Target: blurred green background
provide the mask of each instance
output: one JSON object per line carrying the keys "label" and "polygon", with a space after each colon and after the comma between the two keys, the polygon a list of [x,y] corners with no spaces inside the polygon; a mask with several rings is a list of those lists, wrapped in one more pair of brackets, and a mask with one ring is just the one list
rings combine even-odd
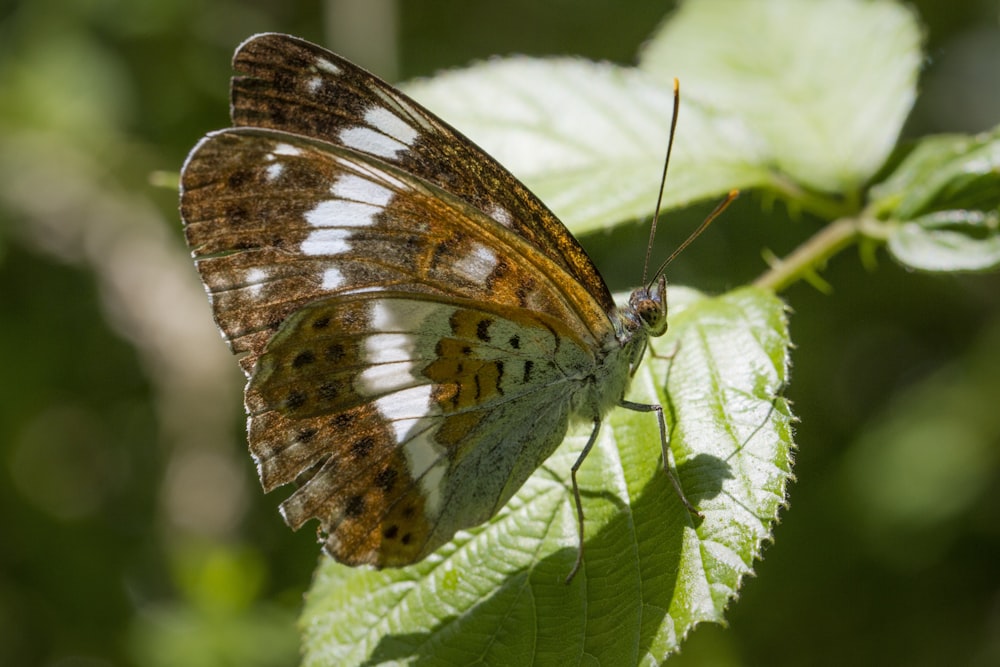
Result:
{"label": "blurred green background", "polygon": [[[275,510],[280,496],[263,497],[244,443],[240,373],[217,333],[182,239],[172,183],[189,148],[207,131],[226,126],[229,60],[235,45],[256,31],[286,31],[322,43],[396,81],[498,54],[574,54],[626,63],[673,5],[664,2],[434,0],[305,3],[178,0],[0,0],[0,550],[0,665],[288,665],[297,661],[295,619],[318,555],[312,531],[288,532]],[[851,250],[834,259],[824,276],[835,288],[828,296],[802,284],[787,291],[795,349],[790,395],[799,416],[797,479],[775,538],[729,614],[730,628],[699,627],[675,663],[690,665],[1000,665],[1000,276],[907,274],[879,252],[873,269]],[[927,29],[928,58],[906,136],[984,130],[1000,122],[1000,4],[992,0],[913,3]],[[783,207],[753,194],[742,199],[670,268],[670,281],[717,292],[748,282],[763,270],[762,249],[783,255],[818,229],[822,221],[786,215]],[[616,290],[630,286],[647,231],[642,223],[582,239]],[[656,252],[675,247],[705,211],[668,214]]]}

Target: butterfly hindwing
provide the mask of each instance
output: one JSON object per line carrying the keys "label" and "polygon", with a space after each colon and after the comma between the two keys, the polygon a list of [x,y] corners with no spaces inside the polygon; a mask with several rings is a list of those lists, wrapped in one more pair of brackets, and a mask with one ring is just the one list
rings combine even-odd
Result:
{"label": "butterfly hindwing", "polygon": [[570,399],[595,363],[588,346],[558,321],[536,312],[461,299],[393,293],[367,293],[327,298],[295,312],[268,345],[246,390],[251,447],[266,489],[297,480],[302,486],[282,505],[285,518],[294,528],[315,517],[326,535],[326,549],[343,562],[398,565],[415,561],[450,539],[456,531],[486,521],[561,442],[570,410]]}
{"label": "butterfly hindwing", "polygon": [[232,78],[232,114],[234,125],[269,128],[321,139],[378,158],[446,190],[512,230],[547,255],[590,292],[606,313],[615,306],[610,294],[596,267],[574,238],[546,206],[500,164],[463,135],[403,93],[358,66],[318,46],[285,34],[267,33],[251,37],[238,48],[233,60],[234,69],[242,74]]}

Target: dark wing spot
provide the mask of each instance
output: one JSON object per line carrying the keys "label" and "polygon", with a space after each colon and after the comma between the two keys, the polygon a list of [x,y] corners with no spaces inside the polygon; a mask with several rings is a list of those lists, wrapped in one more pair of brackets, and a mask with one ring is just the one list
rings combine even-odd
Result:
{"label": "dark wing spot", "polygon": [[297,410],[306,404],[307,400],[307,395],[303,392],[297,390],[293,390],[288,395],[285,402],[286,407],[291,410]]}
{"label": "dark wing spot", "polygon": [[298,353],[294,358],[292,362],[293,368],[300,368],[315,362],[316,358],[314,352],[307,350]]}
{"label": "dark wing spot", "polygon": [[227,181],[229,188],[234,190],[243,188],[252,178],[252,174],[247,170],[238,170],[231,173],[228,178]]}
{"label": "dark wing spot", "polygon": [[400,542],[404,545],[408,545],[411,541],[412,537],[411,533],[405,533],[401,538]]}
{"label": "dark wing spot", "polygon": [[522,382],[526,383],[530,382],[531,373],[534,365],[533,361],[529,359],[524,362]]}
{"label": "dark wing spot", "polygon": [[560,348],[561,342],[561,338],[551,326],[547,323],[543,321],[539,320],[539,321],[550,333],[553,340],[554,346],[554,352],[558,352]]}
{"label": "dark wing spot", "polygon": [[529,298],[534,287],[534,281],[530,279],[525,279],[523,282],[519,282],[515,290],[515,296],[517,297],[519,305],[523,307],[527,306]]}
{"label": "dark wing spot", "polygon": [[367,457],[371,452],[375,445],[375,439],[371,436],[365,436],[355,441],[351,446],[351,451],[356,457],[363,458]]}
{"label": "dark wing spot", "polygon": [[318,431],[316,428],[305,428],[298,431],[295,436],[295,441],[300,443],[304,443],[308,442],[314,438]]}
{"label": "dark wing spot", "polygon": [[331,401],[337,398],[339,391],[337,384],[331,382],[329,383],[325,383],[319,387],[319,398],[325,401]]}
{"label": "dark wing spot", "polygon": [[245,223],[251,216],[250,212],[246,205],[239,203],[235,203],[226,208],[225,216],[232,224],[237,225]]}
{"label": "dark wing spot", "polygon": [[375,485],[387,494],[391,492],[394,487],[398,472],[392,468],[385,468],[378,473],[375,478]]}
{"label": "dark wing spot", "polygon": [[354,519],[359,517],[364,512],[365,506],[365,502],[363,496],[359,495],[353,495],[346,501],[344,512],[346,517]]}
{"label": "dark wing spot", "polygon": [[329,315],[324,315],[319,317],[313,321],[312,325],[314,329],[324,329],[328,327],[331,319]]}
{"label": "dark wing spot", "polygon": [[387,539],[393,539],[397,536],[399,528],[398,525],[394,525],[387,527],[383,532],[383,537]]}
{"label": "dark wing spot", "polygon": [[345,413],[339,413],[330,420],[330,424],[333,428],[343,430],[349,429],[354,423],[357,417],[352,413],[343,412]]}
{"label": "dark wing spot", "polygon": [[492,320],[488,319],[483,319],[478,322],[477,326],[476,335],[479,340],[485,342],[490,342],[489,326],[492,324]]}
{"label": "dark wing spot", "polygon": [[436,245],[432,254],[429,265],[431,269],[436,269],[437,266],[445,262],[446,258],[454,253],[454,249],[463,242],[463,238],[459,233],[442,241]]}
{"label": "dark wing spot", "polygon": [[518,335],[514,335],[508,340],[509,344],[512,349],[520,349],[520,340]]}
{"label": "dark wing spot", "polygon": [[333,343],[326,348],[326,355],[328,360],[335,362],[339,361],[344,357],[345,353],[343,344],[339,343]]}

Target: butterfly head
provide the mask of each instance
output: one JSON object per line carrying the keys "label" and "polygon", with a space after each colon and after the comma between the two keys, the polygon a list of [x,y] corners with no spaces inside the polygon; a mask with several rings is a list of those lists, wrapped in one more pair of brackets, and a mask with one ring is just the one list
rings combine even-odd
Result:
{"label": "butterfly head", "polygon": [[641,329],[650,337],[658,337],[663,335],[667,329],[666,278],[661,275],[654,282],[635,289],[630,296],[626,315],[627,319],[626,329],[634,333]]}

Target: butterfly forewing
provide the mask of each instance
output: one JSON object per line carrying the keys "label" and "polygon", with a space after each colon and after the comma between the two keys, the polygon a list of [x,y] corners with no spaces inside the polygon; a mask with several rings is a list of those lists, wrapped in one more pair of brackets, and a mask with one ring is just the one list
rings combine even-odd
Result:
{"label": "butterfly forewing", "polygon": [[517,233],[552,259],[584,286],[606,313],[614,307],[612,297],[592,261],[558,219],[529,191],[502,166],[455,129],[388,84],[346,60],[314,44],[286,35],[271,33],[252,37],[239,47],[232,62],[235,70],[244,74],[232,80],[232,114],[235,125],[271,128],[326,140],[384,160],[451,193]]}
{"label": "butterfly forewing", "polygon": [[484,300],[550,313],[591,340],[602,340],[611,324],[592,296],[548,258],[516,234],[446,192],[378,160],[350,150],[303,137],[266,130],[243,128],[211,134],[194,150],[184,169],[182,206],[187,238],[212,299],[217,322],[249,371],[268,340],[291,312],[317,299],[351,292],[388,290],[456,296]]}

